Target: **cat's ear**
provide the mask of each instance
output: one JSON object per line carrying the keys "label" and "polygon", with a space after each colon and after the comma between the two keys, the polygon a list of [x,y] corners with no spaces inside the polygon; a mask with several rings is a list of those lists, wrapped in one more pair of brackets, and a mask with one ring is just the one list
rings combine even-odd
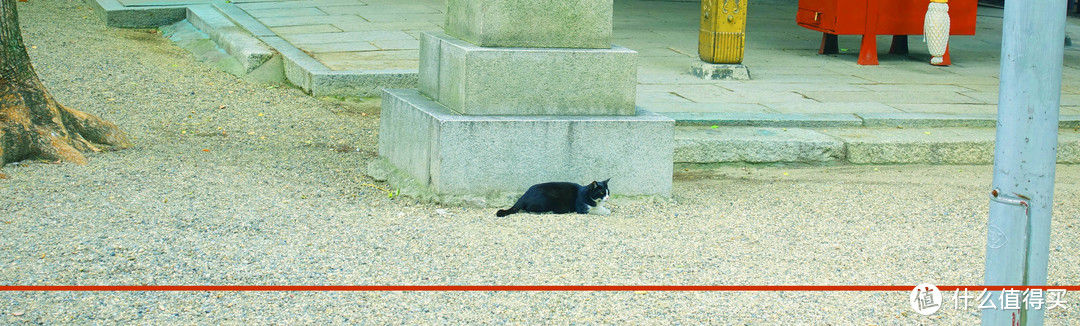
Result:
{"label": "cat's ear", "polygon": [[610,178],[609,178],[601,182],[600,183],[600,184],[604,184],[606,185],[610,180]]}
{"label": "cat's ear", "polygon": [[594,181],[588,185],[591,187],[596,187],[598,184],[598,182],[596,181]]}

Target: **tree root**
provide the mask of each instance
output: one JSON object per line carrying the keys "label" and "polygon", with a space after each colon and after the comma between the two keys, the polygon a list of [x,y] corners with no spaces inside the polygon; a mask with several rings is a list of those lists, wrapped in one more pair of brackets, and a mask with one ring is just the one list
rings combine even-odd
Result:
{"label": "tree root", "polygon": [[83,153],[100,151],[104,148],[126,148],[131,146],[127,136],[115,125],[96,116],[68,108],[56,102],[42,89],[22,88],[7,84],[0,88],[0,163],[4,164],[27,159],[36,159],[87,164],[87,159]]}

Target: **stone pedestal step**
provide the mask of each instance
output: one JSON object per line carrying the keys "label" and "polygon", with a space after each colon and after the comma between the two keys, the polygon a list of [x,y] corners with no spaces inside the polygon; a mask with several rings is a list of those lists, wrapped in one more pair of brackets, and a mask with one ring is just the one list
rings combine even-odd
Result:
{"label": "stone pedestal step", "polygon": [[510,192],[519,194],[533,184],[555,181],[581,182],[611,178],[611,191],[621,195],[636,196],[645,195],[670,196],[672,180],[672,147],[674,120],[641,109],[634,116],[471,116],[459,115],[413,90],[396,89],[384,91],[379,136],[379,154],[418,183],[439,194],[464,195]]}
{"label": "stone pedestal step", "polygon": [[637,52],[617,46],[604,49],[532,48],[510,48],[480,47],[440,32],[424,32],[421,39],[419,86],[422,93],[458,113],[469,115],[635,115]]}

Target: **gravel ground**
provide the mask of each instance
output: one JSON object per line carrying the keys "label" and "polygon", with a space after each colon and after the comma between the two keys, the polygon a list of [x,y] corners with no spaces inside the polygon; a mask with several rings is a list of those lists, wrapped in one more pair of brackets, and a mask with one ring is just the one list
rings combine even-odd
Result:
{"label": "gravel ground", "polygon": [[[654,285],[847,285],[980,284],[982,280],[990,166],[942,166],[722,167],[677,169],[674,202],[614,201],[611,216],[527,215],[496,218],[492,209],[442,207],[389,198],[361,173],[377,149],[378,100],[338,101],[313,99],[293,88],[248,84],[199,62],[152,31],[109,29],[80,1],[55,0],[18,3],[29,50],[41,77],[61,103],[105,117],[128,131],[136,147],[92,156],[87,166],[26,162],[4,166],[0,188],[0,285]],[[513,324],[976,324],[980,318],[975,308],[954,309],[948,297],[942,310],[929,318],[912,312],[905,292],[657,292],[413,293],[391,292],[183,292],[177,293],[1,292],[0,324],[391,324],[478,323]],[[1059,166],[1049,276],[1051,285],[1080,285],[1080,166]],[[1049,311],[1047,325],[1080,324],[1080,296],[1070,295],[1068,308]]]}

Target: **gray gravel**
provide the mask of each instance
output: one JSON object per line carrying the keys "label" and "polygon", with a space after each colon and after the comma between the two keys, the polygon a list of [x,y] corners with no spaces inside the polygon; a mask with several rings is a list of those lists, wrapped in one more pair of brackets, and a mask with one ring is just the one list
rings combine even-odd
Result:
{"label": "gray gravel", "polygon": [[[108,118],[127,131],[137,145],[132,149],[93,155],[85,166],[23,162],[2,168],[11,178],[0,183],[0,285],[573,285],[801,285],[980,284],[982,280],[990,166],[940,166],[724,167],[677,169],[674,202],[613,200],[611,216],[527,215],[495,218],[494,210],[435,206],[388,197],[361,173],[376,151],[377,99],[347,102],[314,99],[293,88],[248,84],[199,62],[150,31],[109,29],[79,0],[19,2],[26,40],[39,73],[61,103]],[[904,292],[783,292],[703,293],[699,292],[381,293],[362,292],[4,293],[0,294],[0,324],[439,324],[478,323],[513,324],[977,324],[977,310],[946,307],[930,318],[913,313]],[[1059,166],[1049,283],[1080,285],[1080,166]],[[1071,294],[1068,308],[1050,311],[1047,325],[1080,324],[1080,295]]]}

